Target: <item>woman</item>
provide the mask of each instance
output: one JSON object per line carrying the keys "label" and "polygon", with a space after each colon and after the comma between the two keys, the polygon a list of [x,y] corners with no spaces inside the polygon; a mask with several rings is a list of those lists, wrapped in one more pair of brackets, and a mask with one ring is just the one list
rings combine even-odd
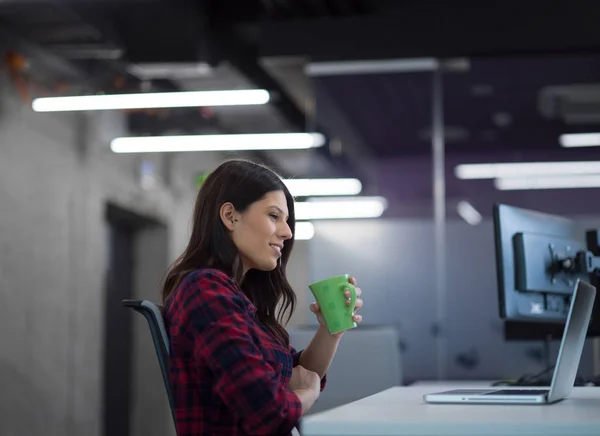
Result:
{"label": "woman", "polygon": [[[217,435],[288,435],[317,399],[325,383],[325,375],[336,351],[341,335],[329,335],[317,304],[313,303],[310,308],[317,316],[320,326],[309,346],[300,353],[289,345],[289,338],[283,324],[289,320],[295,304],[295,295],[286,278],[286,266],[292,249],[295,223],[293,198],[280,178],[266,167],[243,160],[233,160],[222,164],[210,174],[199,191],[195,207],[191,237],[187,248],[167,273],[163,291],[166,323],[171,342],[170,374],[178,436]],[[355,315],[355,322],[361,322],[361,316]],[[362,300],[358,299],[356,307],[362,307]]]}

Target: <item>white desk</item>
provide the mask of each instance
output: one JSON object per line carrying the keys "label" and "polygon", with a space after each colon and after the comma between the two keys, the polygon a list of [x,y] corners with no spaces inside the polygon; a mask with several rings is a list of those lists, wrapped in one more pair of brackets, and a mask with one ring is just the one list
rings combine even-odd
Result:
{"label": "white desk", "polygon": [[[443,381],[427,380],[422,381],[416,381],[409,385],[412,387],[420,387],[429,391],[427,392],[435,392],[440,386],[444,389],[486,389],[492,387],[499,389],[508,387],[504,386],[494,387],[493,384],[498,381],[496,380],[483,381],[463,380]],[[546,387],[535,387],[542,389]]]}
{"label": "white desk", "polygon": [[302,436],[489,436],[600,436],[600,387],[575,387],[569,399],[550,405],[430,405],[423,402],[422,394],[456,388],[456,384],[443,385],[439,383],[435,386],[395,387],[355,402],[327,411],[308,416],[302,423]]}

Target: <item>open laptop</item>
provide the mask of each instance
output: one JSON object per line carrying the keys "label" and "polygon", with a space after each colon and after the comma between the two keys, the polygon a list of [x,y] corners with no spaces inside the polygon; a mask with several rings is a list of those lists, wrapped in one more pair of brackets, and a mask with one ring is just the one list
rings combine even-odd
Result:
{"label": "open laptop", "polygon": [[504,389],[493,388],[487,389],[461,389],[423,395],[423,400],[428,403],[447,403],[488,404],[550,404],[565,399],[571,392],[575,381],[595,299],[596,288],[588,283],[578,280],[572,297],[558,356],[551,384],[549,389],[514,388]]}

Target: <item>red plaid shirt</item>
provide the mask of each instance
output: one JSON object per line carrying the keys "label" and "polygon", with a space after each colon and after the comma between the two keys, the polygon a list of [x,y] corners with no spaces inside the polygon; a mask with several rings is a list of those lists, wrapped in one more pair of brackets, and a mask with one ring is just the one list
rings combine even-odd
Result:
{"label": "red plaid shirt", "polygon": [[231,278],[218,270],[204,269],[188,274],[169,299],[165,309],[165,320],[171,343],[170,378],[174,403],[178,436],[221,435],[289,435],[302,416],[302,406],[298,397],[287,387],[292,373],[292,367],[298,365],[300,353],[290,346],[288,350],[255,316],[256,308]]}

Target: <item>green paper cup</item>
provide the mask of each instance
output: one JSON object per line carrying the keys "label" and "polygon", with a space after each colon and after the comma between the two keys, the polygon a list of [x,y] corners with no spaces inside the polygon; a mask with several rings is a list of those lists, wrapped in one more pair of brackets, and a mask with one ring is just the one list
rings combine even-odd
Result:
{"label": "green paper cup", "polygon": [[[339,332],[357,327],[357,325],[353,318],[357,298],[356,289],[349,281],[349,274],[346,274],[322,280],[309,285],[311,291],[319,305],[328,330],[331,335]],[[351,294],[349,306],[346,305],[347,298],[343,295],[347,289]]]}

